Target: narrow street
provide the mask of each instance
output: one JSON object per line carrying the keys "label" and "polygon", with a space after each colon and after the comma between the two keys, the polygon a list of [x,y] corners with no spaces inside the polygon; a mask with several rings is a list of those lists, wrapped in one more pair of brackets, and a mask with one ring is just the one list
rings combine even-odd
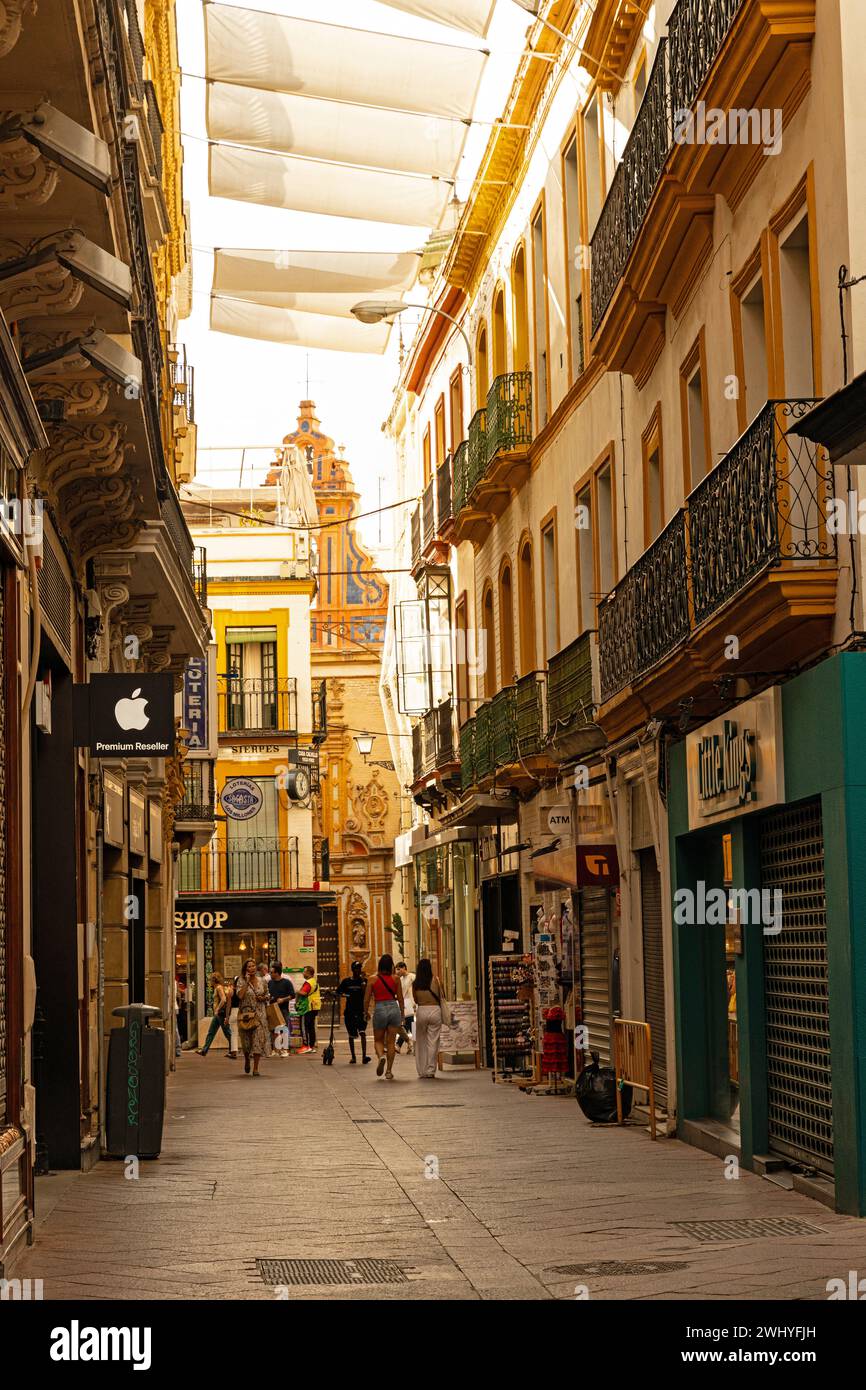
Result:
{"label": "narrow street", "polygon": [[[671,1138],[652,1141],[637,1124],[621,1131],[591,1127],[570,1098],[525,1097],[509,1086],[491,1084],[489,1072],[448,1071],[431,1087],[417,1081],[411,1058],[399,1061],[393,1086],[377,1079],[374,1066],[350,1068],[342,1045],[330,1070],[315,1055],[265,1062],[260,1086],[244,1078],[241,1062],[184,1054],[170,1080],[163,1157],[142,1163],[138,1180],[127,1179],[121,1162],[102,1162],[88,1174],[60,1174],[38,1180],[36,1242],[19,1263],[19,1276],[43,1279],[45,1299],[261,1299],[290,1298],[433,1300],[573,1299],[582,1284],[591,1299],[826,1300],[826,1282],[862,1265],[863,1225],[749,1173],[727,1181],[722,1161]],[[394,1261],[398,1282],[380,1283],[360,1264],[334,1283],[265,1284],[256,1260]],[[704,1242],[676,1223],[743,1220],[806,1222],[815,1234],[778,1234]],[[658,1265],[657,1272],[606,1271],[605,1262]],[[437,1162],[439,1179],[424,1175]]]}

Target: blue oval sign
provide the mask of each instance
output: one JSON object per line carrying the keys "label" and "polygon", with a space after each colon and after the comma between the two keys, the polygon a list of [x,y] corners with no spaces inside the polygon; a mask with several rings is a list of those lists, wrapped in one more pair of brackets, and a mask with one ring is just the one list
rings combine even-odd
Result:
{"label": "blue oval sign", "polygon": [[233,820],[244,821],[251,819],[258,813],[263,802],[263,794],[256,781],[245,777],[235,777],[227,780],[220,794],[220,805],[227,816]]}

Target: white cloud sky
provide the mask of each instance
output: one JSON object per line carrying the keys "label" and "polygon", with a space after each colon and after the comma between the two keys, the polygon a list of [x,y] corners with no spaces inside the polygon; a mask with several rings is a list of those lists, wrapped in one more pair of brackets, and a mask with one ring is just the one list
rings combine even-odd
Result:
{"label": "white cloud sky", "polygon": [[[201,0],[178,0],[177,11],[181,66],[183,70],[184,194],[190,204],[193,251],[193,314],[181,326],[180,337],[195,368],[200,482],[233,486],[237,482],[241,460],[239,446],[245,446],[244,482],[262,478],[272,455],[250,446],[274,446],[295,426],[298,402],[308,395],[316,401],[323,428],[346,448],[365,511],[392,500],[393,461],[381,425],[389,411],[397,374],[396,329],[385,357],[314,351],[211,333],[208,325],[213,246],[300,249],[420,249],[426,235],[411,228],[305,214],[212,198],[208,195],[205,111],[204,56],[203,16]],[[245,0],[245,7],[356,27],[472,45],[478,42],[471,36],[422,21],[373,0]],[[487,45],[492,49],[476,107],[476,116],[491,120],[500,114],[520,53],[530,16],[508,0],[499,0]],[[457,193],[464,199],[490,130],[480,124],[469,132]],[[404,340],[410,342],[419,314],[403,315]],[[380,536],[376,519],[363,526],[366,537],[375,544]],[[388,517],[382,524],[382,541],[390,540]],[[231,452],[215,451],[212,446],[231,446]]]}

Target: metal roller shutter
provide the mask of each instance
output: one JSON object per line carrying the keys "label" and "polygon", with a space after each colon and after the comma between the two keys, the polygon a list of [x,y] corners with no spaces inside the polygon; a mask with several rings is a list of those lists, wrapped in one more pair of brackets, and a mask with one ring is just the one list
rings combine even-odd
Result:
{"label": "metal roller shutter", "polygon": [[824,851],[820,800],[794,806],[767,818],[762,824],[761,843],[762,888],[782,891],[782,930],[778,935],[764,934],[764,971],[768,1074],[769,1145],[772,1150],[833,1173],[833,1144]]}
{"label": "metal roller shutter", "polygon": [[656,861],[654,848],[639,851],[641,894],[645,1020],[651,1027],[653,1072],[656,1102],[662,1108],[666,1108],[668,1095],[666,1057],[665,993],[662,920],[661,880]]}
{"label": "metal roller shutter", "polygon": [[602,1064],[609,1064],[611,1059],[611,976],[610,967],[609,890],[602,888],[584,888],[580,894],[580,967],[582,1020],[589,1033],[589,1049],[598,1053]]}

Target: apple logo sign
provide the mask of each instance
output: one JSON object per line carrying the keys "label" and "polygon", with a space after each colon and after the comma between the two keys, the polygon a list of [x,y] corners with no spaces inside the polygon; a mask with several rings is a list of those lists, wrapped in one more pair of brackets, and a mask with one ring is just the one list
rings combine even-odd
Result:
{"label": "apple logo sign", "polygon": [[135,729],[140,730],[146,728],[149,722],[149,717],[145,712],[148,701],[145,697],[141,697],[140,687],[133,691],[131,697],[121,699],[116,703],[114,712],[118,725],[125,730]]}

